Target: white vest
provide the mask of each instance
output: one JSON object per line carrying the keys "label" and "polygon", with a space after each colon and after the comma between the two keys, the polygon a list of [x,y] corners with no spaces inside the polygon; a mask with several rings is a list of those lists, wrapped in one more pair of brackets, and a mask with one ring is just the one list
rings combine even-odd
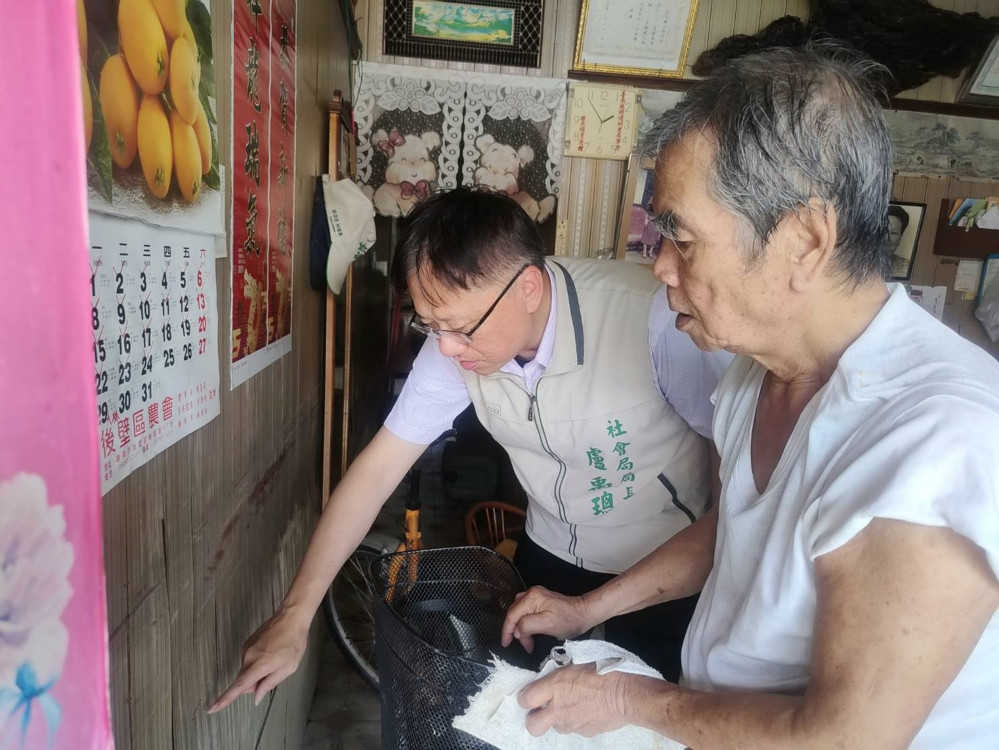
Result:
{"label": "white vest", "polygon": [[653,378],[648,331],[649,310],[659,285],[647,269],[621,262],[561,258],[547,262],[556,281],[555,341],[551,360],[530,394],[520,379],[503,371],[485,376],[463,371],[478,419],[509,454],[515,471],[529,498],[527,532],[536,543],[560,558],[588,570],[615,574],[624,571],[705,512],[709,498],[707,441],[692,430],[664,400]]}

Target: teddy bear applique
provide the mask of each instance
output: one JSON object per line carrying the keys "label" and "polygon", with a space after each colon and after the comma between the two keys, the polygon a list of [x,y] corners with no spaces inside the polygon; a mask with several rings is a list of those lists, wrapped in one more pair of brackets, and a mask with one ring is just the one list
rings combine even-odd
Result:
{"label": "teddy bear applique", "polygon": [[538,201],[527,192],[521,189],[519,179],[521,168],[532,162],[535,156],[533,149],[526,144],[515,150],[512,146],[497,142],[491,134],[484,134],[475,139],[475,145],[481,153],[478,167],[475,171],[473,177],[476,188],[505,194],[517,201],[534,222],[540,223],[546,220],[553,212],[555,205],[555,197],[550,195]]}
{"label": "teddy bear applique", "polygon": [[372,134],[371,143],[384,154],[387,160],[384,183],[374,190],[365,185],[364,191],[371,199],[378,213],[385,216],[403,217],[408,215],[416,203],[436,191],[437,166],[429,154],[441,145],[441,135],[428,130],[420,135],[411,134],[403,135],[395,127],[388,131],[381,129]]}

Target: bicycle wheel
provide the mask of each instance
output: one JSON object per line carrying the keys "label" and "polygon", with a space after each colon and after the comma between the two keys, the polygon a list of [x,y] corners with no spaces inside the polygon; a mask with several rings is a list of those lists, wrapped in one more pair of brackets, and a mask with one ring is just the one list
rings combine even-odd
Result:
{"label": "bicycle wheel", "polygon": [[394,540],[370,540],[366,538],[344,564],[327,593],[324,604],[328,623],[341,650],[348,660],[371,686],[378,690],[378,677],[375,650],[374,598],[378,593],[370,576],[370,562],[387,551],[395,551]]}

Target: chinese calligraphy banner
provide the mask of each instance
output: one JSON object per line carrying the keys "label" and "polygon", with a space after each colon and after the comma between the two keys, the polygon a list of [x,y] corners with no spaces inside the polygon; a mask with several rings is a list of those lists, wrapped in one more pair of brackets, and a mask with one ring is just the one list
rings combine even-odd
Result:
{"label": "chinese calligraphy banner", "polygon": [[107,492],[124,477],[182,438],[210,422],[219,412],[219,372],[214,245],[211,236],[175,230],[152,229],[138,222],[91,213],[89,292],[91,300],[92,351],[99,431],[99,452],[102,494]]}
{"label": "chinese calligraphy banner", "polygon": [[88,202],[91,210],[128,218],[136,218],[153,225],[224,235],[222,168],[219,163],[213,48],[209,0],[151,3],[147,0],[111,4],[101,0],[78,0],[83,81],[92,106],[84,111],[89,121],[87,148]]}
{"label": "chinese calligraphy banner", "polygon": [[234,6],[233,53],[233,159],[231,387],[236,387],[291,350],[291,275],[293,266],[296,88],[296,0],[239,0]]}
{"label": "chinese calligraphy banner", "polygon": [[75,4],[71,2],[26,3],[0,24],[0,101],[16,103],[17,113],[0,118],[0,193],[5,247],[0,256],[0,407],[0,748],[15,750],[112,750],[108,697],[108,659],[101,509],[97,472],[97,436],[88,320],[91,314],[84,286],[87,276],[87,234],[84,113]]}

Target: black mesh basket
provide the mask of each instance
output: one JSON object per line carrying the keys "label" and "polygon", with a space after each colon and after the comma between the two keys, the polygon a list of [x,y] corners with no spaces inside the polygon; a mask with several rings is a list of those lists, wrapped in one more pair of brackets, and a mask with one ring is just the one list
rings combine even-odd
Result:
{"label": "black mesh basket", "polygon": [[376,646],[382,713],[382,745],[385,750],[477,750],[493,747],[451,727],[454,717],[466,711],[469,697],[475,694],[488,674],[487,663],[491,653],[504,654],[499,642],[504,613],[524,586],[514,566],[505,558],[483,547],[461,547],[395,553],[381,556],[372,562],[372,576],[379,596],[375,599]]}

